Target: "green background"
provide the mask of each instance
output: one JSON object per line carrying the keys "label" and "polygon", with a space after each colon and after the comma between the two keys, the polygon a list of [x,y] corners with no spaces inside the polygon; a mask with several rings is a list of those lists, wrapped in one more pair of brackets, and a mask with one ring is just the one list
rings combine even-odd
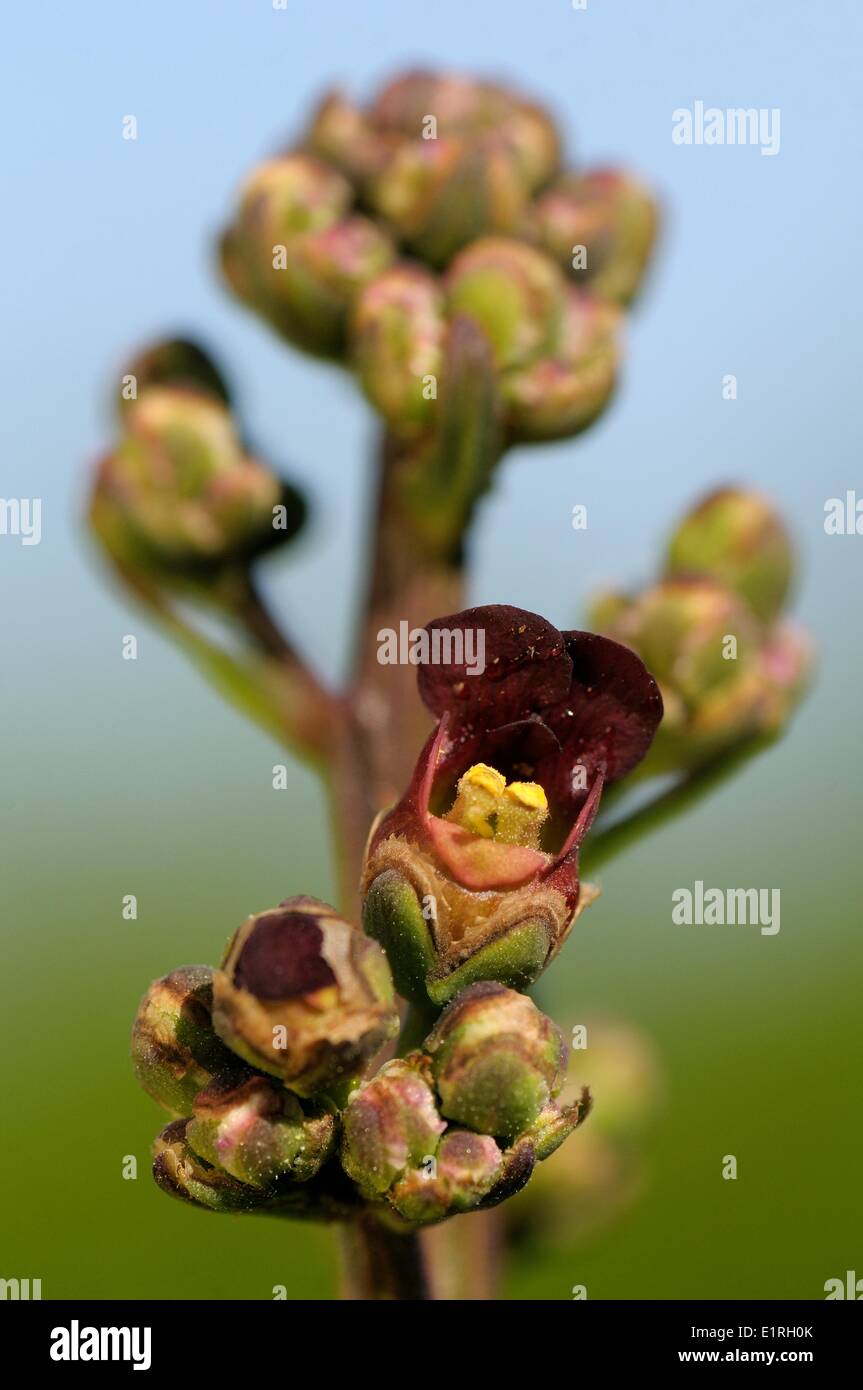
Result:
{"label": "green background", "polygon": [[[521,603],[564,625],[578,621],[587,594],[600,580],[649,578],[672,518],[708,487],[730,478],[751,481],[773,495],[794,528],[801,557],[798,609],[820,648],[817,686],[784,741],[707,802],[605,868],[602,899],[584,915],[540,995],[560,1019],[602,1014],[638,1026],[658,1050],[664,1090],[644,1137],[644,1190],[638,1203],[569,1248],[524,1247],[505,1273],[507,1297],[563,1299],[581,1282],[592,1298],[820,1298],[826,1280],[863,1267],[860,1202],[861,893],[859,739],[861,539],[824,536],[823,502],[861,481],[858,334],[849,291],[859,270],[859,109],[833,78],[861,25],[855,7],[692,5],[549,7],[540,20],[516,4],[338,7],[296,7],[287,15],[244,5],[148,5],[147,16],[88,6],[86,55],[77,59],[76,11],[16,16],[3,131],[15,132],[6,172],[16,213],[4,229],[16,346],[6,356],[2,495],[44,498],[43,544],[29,549],[0,537],[0,587],[4,611],[2,799],[2,1277],[41,1278],[44,1298],[269,1298],[278,1283],[295,1299],[333,1296],[336,1252],[329,1233],[265,1219],[214,1217],[169,1201],[148,1178],[148,1150],[161,1118],[131,1076],[127,1034],[146,983],[182,962],[214,961],[241,918],[296,891],[332,897],[334,881],[322,794],[310,775],[294,769],[288,792],[271,790],[271,768],[283,755],[210,692],[176,652],[112,590],[79,524],[88,463],[111,439],[104,397],[128,345],[178,324],[200,330],[224,352],[261,450],[306,480],[317,508],[307,539],[266,570],[266,586],[314,662],[336,679],[356,601],[371,421],[348,382],[283,348],[216,288],[207,248],[244,170],[297,127],[312,98],[335,76],[362,90],[412,56],[512,75],[556,108],[581,157],[621,157],[662,190],[668,214],[659,265],[630,330],[625,384],[611,414],[582,441],[512,455],[479,518],[473,548],[472,599]],[[680,149],[670,144],[670,110],[695,100],[782,107],[783,151]],[[707,885],[780,887],[783,925],[775,938],[746,927],[673,927],[670,893],[700,877]],[[127,110],[140,114],[142,140],[130,151],[117,133]],[[739,401],[721,401],[721,375],[739,373]],[[138,662],[120,660],[123,634],[139,636]],[[573,504],[589,506],[588,532],[571,531]],[[138,895],[138,921],[122,920],[121,897]],[[739,1179],[722,1181],[722,1155],[737,1155]],[[138,1180],[122,1179],[124,1155],[138,1157]]]}

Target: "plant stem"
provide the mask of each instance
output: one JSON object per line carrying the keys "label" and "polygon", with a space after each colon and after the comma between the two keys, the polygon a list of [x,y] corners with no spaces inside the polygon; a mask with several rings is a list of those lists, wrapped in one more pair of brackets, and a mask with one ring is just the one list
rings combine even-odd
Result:
{"label": "plant stem", "polygon": [[436,1285],[432,1272],[427,1237],[420,1233],[397,1233],[385,1227],[374,1216],[360,1218],[344,1227],[342,1237],[343,1257],[343,1298],[353,1300],[430,1301],[437,1298]]}

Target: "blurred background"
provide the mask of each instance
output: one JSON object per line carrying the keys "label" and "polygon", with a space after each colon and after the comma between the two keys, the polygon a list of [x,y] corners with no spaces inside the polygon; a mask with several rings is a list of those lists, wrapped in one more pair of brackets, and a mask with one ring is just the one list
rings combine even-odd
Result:
{"label": "blurred background", "polygon": [[[625,376],[615,405],[582,440],[510,453],[480,514],[472,546],[471,599],[535,608],[563,627],[579,622],[588,593],[606,581],[647,581],[674,518],[706,489],[729,480],[758,486],[779,502],[799,544],[798,613],[818,639],[819,681],[784,741],[696,810],[628,852],[602,873],[603,898],[581,919],[540,1001],[563,1022],[603,1017],[639,1031],[660,1073],[638,1160],[640,1195],[610,1222],[568,1222],[566,1236],[522,1243],[504,1278],[507,1298],[564,1299],[581,1283],[591,1298],[820,1298],[826,1280],[863,1267],[860,1201],[861,867],[859,823],[862,538],[824,535],[824,502],[862,484],[859,370],[861,95],[847,62],[863,36],[863,16],[855,4],[662,3],[483,0],[420,3],[202,0],[122,6],[20,8],[7,18],[3,82],[3,496],[43,498],[42,544],[1,537],[3,1007],[2,1277],[41,1278],[43,1298],[269,1298],[280,1283],[290,1299],[333,1296],[336,1246],[327,1232],[264,1219],[213,1217],[171,1202],[150,1182],[148,1150],[161,1119],[130,1073],[127,1032],[146,983],[184,961],[217,961],[225,939],[246,914],[299,891],[332,898],[335,888],[322,792],[309,774],[293,768],[288,792],[272,791],[271,768],[286,755],[224,704],[110,584],[80,522],[88,469],[113,434],[108,399],[123,355],[155,335],[190,331],[216,351],[230,373],[255,447],[305,481],[315,507],[304,541],[262,571],[266,589],[315,663],[334,681],[342,671],[362,566],[362,524],[369,502],[372,416],[347,377],[293,353],[227,296],[214,271],[213,239],[248,168],[296,135],[321,89],[337,81],[362,98],[393,71],[416,61],[510,78],[556,110],[575,162],[628,165],[661,193],[667,216],[654,272],[631,320]],[[671,892],[694,882],[781,888],[782,931],[671,925]],[[673,145],[670,112],[694,103],[781,108],[781,151]],[[121,639],[138,635],[138,661],[121,660]],[[138,895],[138,921],[122,920],[121,898]],[[570,526],[575,503],[588,506],[588,531]],[[738,376],[738,400],[722,400],[724,374]],[[138,117],[137,142],[120,138],[126,114]],[[737,1156],[738,1181],[720,1177],[725,1154]],[[138,1180],[123,1180],[124,1156],[138,1157]]]}

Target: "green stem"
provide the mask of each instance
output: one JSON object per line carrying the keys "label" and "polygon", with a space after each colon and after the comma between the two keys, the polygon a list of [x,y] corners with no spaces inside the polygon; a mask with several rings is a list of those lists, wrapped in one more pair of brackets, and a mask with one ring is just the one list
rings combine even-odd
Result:
{"label": "green stem", "polygon": [[440,1010],[433,1005],[426,1006],[415,1003],[409,1003],[403,1019],[402,1026],[396,1045],[396,1055],[402,1057],[412,1050],[420,1047],[440,1015]]}

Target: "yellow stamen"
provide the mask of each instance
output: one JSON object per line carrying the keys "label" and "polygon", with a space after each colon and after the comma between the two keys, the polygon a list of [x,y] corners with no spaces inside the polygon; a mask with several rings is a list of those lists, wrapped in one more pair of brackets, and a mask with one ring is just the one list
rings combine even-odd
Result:
{"label": "yellow stamen", "polygon": [[459,781],[457,798],[446,818],[474,834],[506,843],[539,849],[540,832],[548,814],[548,804],[544,789],[536,782],[514,782],[507,786],[505,778],[495,769],[484,764],[476,764],[466,771]]}
{"label": "yellow stamen", "polygon": [[485,764],[479,763],[469,768],[463,775],[459,782],[459,791],[463,790],[467,786],[477,787],[487,791],[495,797],[503,793],[506,786],[506,779],[493,768]]}
{"label": "yellow stamen", "polygon": [[504,796],[518,805],[529,809],[547,811],[548,805],[546,794],[540,784],[531,782],[512,782],[505,788]]}
{"label": "yellow stamen", "polygon": [[498,800],[506,785],[504,777],[494,769],[484,764],[477,764],[468,769],[459,780],[457,798],[446,818],[485,838],[492,838],[494,831],[491,821],[497,810]]}

